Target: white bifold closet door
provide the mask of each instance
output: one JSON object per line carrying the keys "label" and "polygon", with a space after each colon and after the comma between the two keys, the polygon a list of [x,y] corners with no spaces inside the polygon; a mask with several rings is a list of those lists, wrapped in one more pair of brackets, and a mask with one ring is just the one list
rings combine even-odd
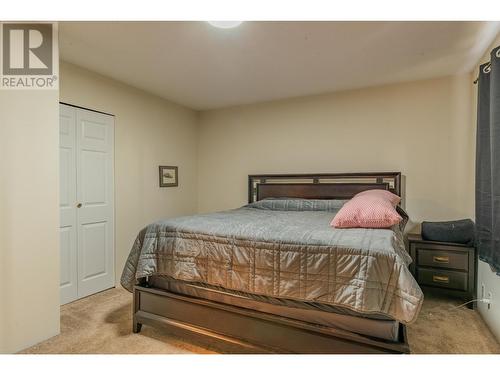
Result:
{"label": "white bifold closet door", "polygon": [[113,116],[61,104],[60,109],[60,280],[61,305],[115,286],[114,265],[114,120]]}

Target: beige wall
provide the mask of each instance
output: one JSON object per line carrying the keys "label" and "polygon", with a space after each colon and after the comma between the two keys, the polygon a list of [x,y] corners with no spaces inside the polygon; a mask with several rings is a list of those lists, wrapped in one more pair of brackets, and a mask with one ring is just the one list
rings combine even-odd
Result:
{"label": "beige wall", "polygon": [[58,150],[59,137],[58,124],[58,90],[0,90],[0,309],[0,353],[12,353],[50,337],[59,333],[59,238],[57,229],[59,225],[58,198],[59,181]]}
{"label": "beige wall", "polygon": [[[60,62],[60,100],[63,102],[109,113],[115,115],[115,233],[116,272],[117,286],[125,262],[138,231],[150,222],[163,218],[195,213],[197,206],[197,149],[197,113],[126,85],[68,63]],[[177,165],[179,169],[179,187],[158,188],[158,165]]]}
{"label": "beige wall", "polygon": [[[482,298],[481,289],[484,284],[486,297],[489,291],[493,294],[493,302],[488,310],[488,304],[478,304],[478,309],[483,318],[499,341],[500,339],[500,277],[495,274],[487,263],[480,261],[478,271],[478,288],[479,298]],[[474,79],[479,73],[479,65],[484,63],[490,60],[490,54],[491,50],[500,45],[500,34],[490,46],[485,54],[480,60],[473,74]],[[473,89],[472,102],[472,118],[471,123],[476,127],[477,117],[477,85],[472,85]]]}
{"label": "beige wall", "polygon": [[367,89],[202,112],[200,116],[200,127],[198,157],[199,178],[198,203],[200,212],[212,211],[241,206],[247,200],[247,175],[254,173],[284,173],[386,171],[401,171],[406,177],[406,207],[412,221],[410,228],[422,220],[442,220],[469,217],[473,214],[473,168],[474,126],[470,123],[471,100],[471,74],[459,76],[392,85]]}

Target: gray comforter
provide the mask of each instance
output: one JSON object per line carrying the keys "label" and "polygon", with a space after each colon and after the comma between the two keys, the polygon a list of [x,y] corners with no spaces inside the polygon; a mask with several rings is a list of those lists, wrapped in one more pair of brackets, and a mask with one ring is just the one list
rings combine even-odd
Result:
{"label": "gray comforter", "polygon": [[281,298],[318,302],[349,309],[362,314],[382,314],[392,319],[411,324],[416,319],[423,300],[423,294],[407,267],[411,260],[404,247],[402,229],[397,225],[389,229],[334,229],[328,224],[345,201],[334,201],[276,199],[257,202],[235,210],[163,220],[149,225],[139,233],[132,248],[121,277],[122,286],[131,291],[139,278],[155,275],[165,275],[179,280],[204,283],[232,290]]}

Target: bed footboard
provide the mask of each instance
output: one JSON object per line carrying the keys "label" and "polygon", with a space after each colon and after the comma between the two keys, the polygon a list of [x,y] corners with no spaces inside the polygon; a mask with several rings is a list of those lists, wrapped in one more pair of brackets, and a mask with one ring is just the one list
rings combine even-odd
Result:
{"label": "bed footboard", "polygon": [[354,333],[308,323],[279,316],[202,299],[172,293],[164,290],[137,285],[134,289],[133,318],[133,333],[139,333],[143,324],[165,328],[171,334],[224,353],[265,353],[330,354],[361,354],[406,353],[410,352],[406,335],[406,327],[401,325],[399,342],[392,342],[370,338]]}

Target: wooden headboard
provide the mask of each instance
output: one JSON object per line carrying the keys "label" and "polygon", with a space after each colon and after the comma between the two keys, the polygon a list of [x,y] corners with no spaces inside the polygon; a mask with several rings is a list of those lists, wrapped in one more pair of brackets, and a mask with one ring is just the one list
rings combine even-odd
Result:
{"label": "wooden headboard", "polygon": [[375,172],[373,173],[354,173],[332,174],[275,174],[253,175],[248,175],[248,199],[249,203],[268,198],[289,197],[311,199],[350,199],[359,192],[372,189],[381,189],[388,190],[400,196],[401,196],[401,172]]}

